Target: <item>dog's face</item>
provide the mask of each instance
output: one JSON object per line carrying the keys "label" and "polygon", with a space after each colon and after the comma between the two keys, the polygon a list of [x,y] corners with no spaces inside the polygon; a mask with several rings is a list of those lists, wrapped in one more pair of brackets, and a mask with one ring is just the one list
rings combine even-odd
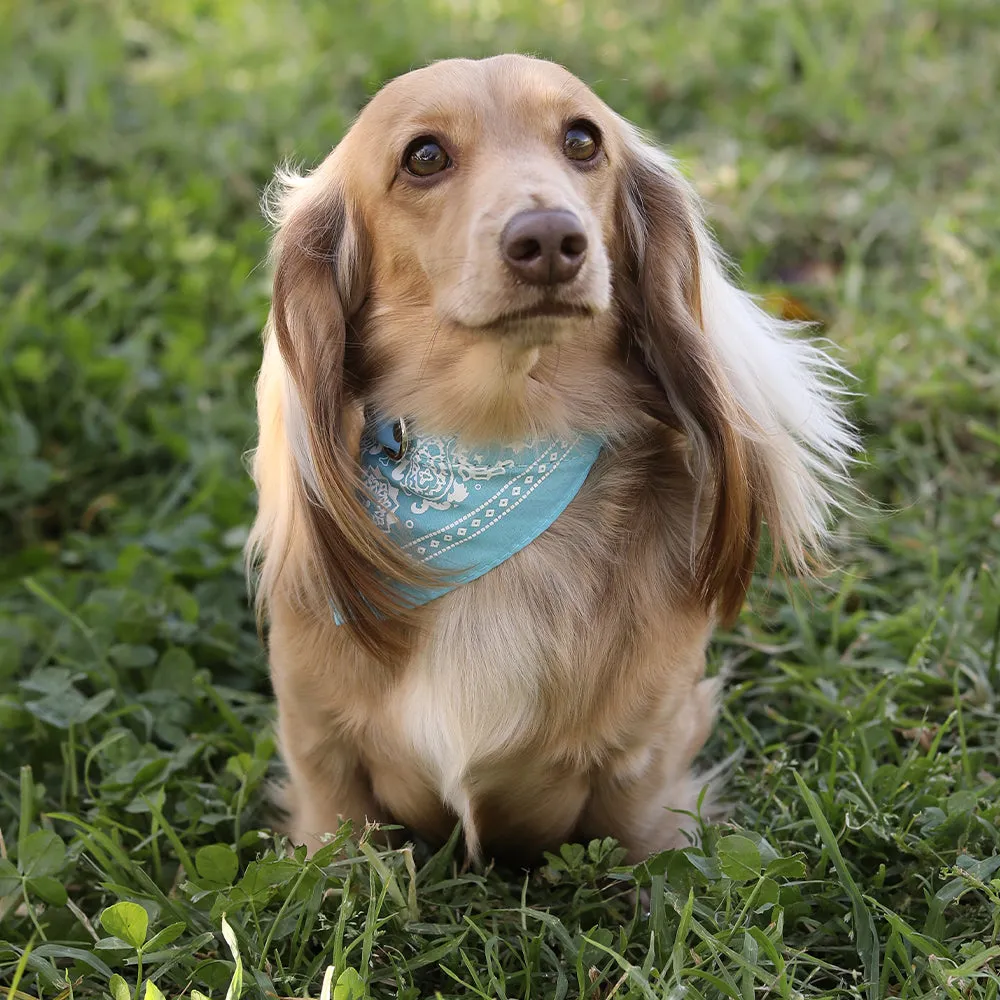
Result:
{"label": "dog's face", "polygon": [[375,289],[384,312],[403,311],[412,326],[415,305],[423,312],[422,319],[454,350],[470,339],[513,338],[544,343],[580,329],[579,318],[603,314],[611,302],[611,277],[607,243],[613,234],[616,161],[620,159],[616,121],[602,103],[581,83],[562,68],[536,60],[498,60],[439,63],[392,81],[371,101],[347,139],[343,151],[367,209]]}

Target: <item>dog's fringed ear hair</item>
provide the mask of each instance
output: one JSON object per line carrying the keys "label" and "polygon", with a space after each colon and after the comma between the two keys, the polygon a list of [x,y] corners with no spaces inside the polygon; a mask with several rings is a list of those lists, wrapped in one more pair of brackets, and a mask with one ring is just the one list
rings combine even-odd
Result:
{"label": "dog's fringed ear hair", "polygon": [[823,545],[836,486],[847,484],[846,470],[857,441],[841,411],[838,378],[844,371],[817,346],[799,336],[795,325],[770,317],[727,279],[722,258],[708,233],[697,197],[668,156],[646,142],[627,124],[628,147],[618,206],[624,241],[616,283],[624,315],[628,350],[638,356],[661,395],[661,413],[688,437],[692,472],[704,487],[711,512],[706,533],[697,541],[692,566],[702,601],[729,622],[739,613],[756,563],[762,522],[768,525],[776,558],[783,558],[796,570],[805,570]]}
{"label": "dog's fringed ear hair", "polygon": [[335,153],[306,178],[288,172],[280,173],[265,200],[265,210],[278,229],[272,247],[274,274],[272,304],[265,335],[265,354],[258,385],[259,440],[253,463],[259,498],[258,516],[248,545],[251,564],[259,568],[258,606],[262,611],[280,587],[282,597],[332,615],[335,608],[361,645],[377,657],[386,658],[405,648],[407,615],[394,584],[425,584],[421,571],[375,526],[359,499],[358,445],[360,406],[345,375],[346,354],[357,345],[356,321],[366,295],[368,265],[365,232],[340,179]]}

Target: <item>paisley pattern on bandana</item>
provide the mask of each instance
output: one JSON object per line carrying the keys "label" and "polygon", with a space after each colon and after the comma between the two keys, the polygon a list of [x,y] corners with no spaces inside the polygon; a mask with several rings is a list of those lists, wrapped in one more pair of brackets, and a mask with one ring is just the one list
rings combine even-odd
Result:
{"label": "paisley pattern on bandana", "polygon": [[404,593],[412,607],[423,604],[481,576],[515,554],[545,531],[579,492],[601,450],[601,439],[587,435],[525,443],[519,447],[495,446],[469,448],[452,439],[417,435],[409,441],[401,457],[394,457],[399,446],[391,422],[368,423],[363,436],[361,459],[364,494],[362,499],[374,523],[416,561],[449,571],[448,586]]}

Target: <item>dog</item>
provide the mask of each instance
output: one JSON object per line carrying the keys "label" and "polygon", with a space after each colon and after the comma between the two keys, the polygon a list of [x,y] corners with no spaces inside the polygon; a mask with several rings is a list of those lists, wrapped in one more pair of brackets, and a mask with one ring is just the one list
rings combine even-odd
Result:
{"label": "dog", "polygon": [[247,548],[260,614],[266,621],[291,841],[314,851],[341,822],[398,824],[428,841],[444,841],[460,821],[469,858],[531,859],[571,838],[615,837],[633,862],[695,838],[705,777],[692,766],[716,720],[719,680],[705,678],[706,645],[714,628],[738,616],[755,566],[764,523],[785,568],[808,572],[821,556],[856,441],[842,405],[842,369],[821,347],[763,311],[731,281],[693,190],[673,162],[561,66],[518,54],[478,60],[445,60],[403,75],[380,89],[325,160],[307,175],[281,169],[264,200],[273,225],[273,293],[257,389],[259,437],[252,465],[260,503]]}

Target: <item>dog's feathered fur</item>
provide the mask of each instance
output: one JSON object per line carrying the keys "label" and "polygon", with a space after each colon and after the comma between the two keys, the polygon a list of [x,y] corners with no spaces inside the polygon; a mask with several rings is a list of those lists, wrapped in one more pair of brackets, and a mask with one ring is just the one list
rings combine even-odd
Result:
{"label": "dog's feathered fur", "polygon": [[[280,173],[268,203],[275,225],[273,302],[258,389],[260,438],[254,462],[260,509],[249,547],[266,616],[294,840],[315,847],[340,819],[398,821],[427,837],[444,837],[460,818],[470,853],[530,854],[570,836],[615,835],[635,858],[682,842],[701,787],[690,765],[709,734],[716,710],[716,683],[704,678],[704,649],[714,623],[737,615],[754,567],[762,523],[791,566],[801,570],[823,542],[835,484],[843,480],[854,437],[838,406],[837,365],[730,283],[695,196],[674,165],[563,68],[519,55],[477,61],[451,60],[406,75],[385,86],[326,160],[308,176]],[[358,440],[366,405],[428,433],[499,443],[584,430],[604,435],[609,444],[570,507],[536,541],[483,577],[413,611],[400,608],[393,584],[431,582],[371,523],[358,498]],[[587,317],[518,319],[544,293],[512,280],[496,251],[500,232],[514,213],[534,207],[572,210],[583,222],[590,246],[581,274],[558,293]],[[415,181],[400,168],[408,143],[431,134],[447,149],[454,165],[431,182]],[[561,146],[567,124],[583,118],[600,129],[602,148],[594,163],[569,162]],[[337,627],[331,606],[348,620]]]}

